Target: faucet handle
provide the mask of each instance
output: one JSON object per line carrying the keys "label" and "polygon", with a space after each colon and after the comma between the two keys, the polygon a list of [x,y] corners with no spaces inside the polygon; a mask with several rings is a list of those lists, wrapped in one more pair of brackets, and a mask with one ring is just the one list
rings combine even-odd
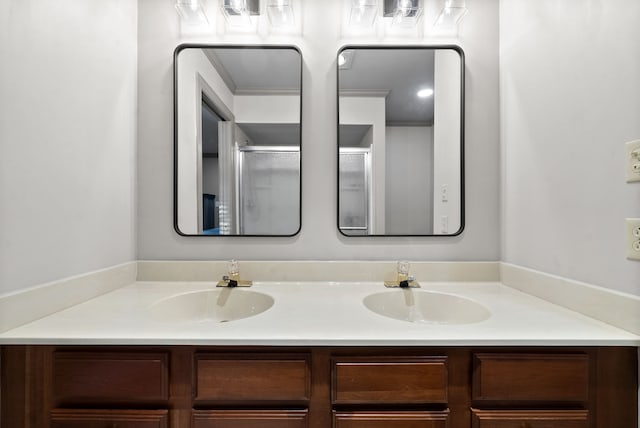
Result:
{"label": "faucet handle", "polygon": [[239,269],[237,260],[233,259],[228,262],[228,275],[223,275],[222,280],[217,283],[217,287],[249,287],[253,285],[253,281],[241,280],[240,279]]}
{"label": "faucet handle", "polygon": [[398,261],[396,265],[397,267],[397,273],[399,277],[402,276],[404,280],[409,274],[409,269],[410,265],[408,261],[404,260],[402,261]]}
{"label": "faucet handle", "polygon": [[234,259],[231,259],[228,263],[228,275],[230,279],[238,281],[239,279],[239,270],[238,261]]}

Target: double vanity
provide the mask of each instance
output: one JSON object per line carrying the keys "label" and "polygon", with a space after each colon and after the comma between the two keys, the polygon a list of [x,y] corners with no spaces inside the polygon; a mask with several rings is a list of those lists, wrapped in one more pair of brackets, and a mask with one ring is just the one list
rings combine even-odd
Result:
{"label": "double vanity", "polygon": [[104,295],[0,334],[2,346],[2,426],[69,428],[174,428],[183,427],[206,428],[419,428],[565,428],[637,428],[637,335],[509,288],[497,282],[421,282],[421,288],[384,288],[383,281],[359,282],[306,281],[298,282],[254,281],[251,288],[216,287],[216,281],[139,281]]}
{"label": "double vanity", "polygon": [[[499,283],[498,262],[490,279],[460,279],[417,274],[421,286],[385,288],[386,262],[352,262],[351,275],[334,275],[337,262],[302,262],[301,276],[290,272],[296,262],[283,262],[280,271],[263,261],[263,274],[248,274],[252,287],[216,287],[221,273],[192,278],[195,264],[179,268],[169,276],[144,277],[152,262],[137,262],[130,280],[119,287],[108,283],[101,289],[93,281],[45,290],[34,305],[27,290],[22,297],[9,296],[25,311],[41,311],[30,317],[13,309],[0,323],[16,322],[0,334],[0,428],[638,428],[638,335]],[[301,229],[301,137],[303,60],[299,49],[289,46],[179,45],[174,54],[174,229],[181,236],[224,236],[219,245],[229,244],[230,236],[295,236]],[[346,46],[337,53],[337,227],[342,239],[361,242],[369,236],[457,236],[464,230],[464,54],[458,46]],[[66,300],[64,307],[46,308]]]}

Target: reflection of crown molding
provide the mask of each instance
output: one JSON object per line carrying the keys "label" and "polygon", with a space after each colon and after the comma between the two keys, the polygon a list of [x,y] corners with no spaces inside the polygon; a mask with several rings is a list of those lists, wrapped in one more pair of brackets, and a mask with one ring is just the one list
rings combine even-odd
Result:
{"label": "reflection of crown molding", "polygon": [[379,97],[386,98],[390,92],[390,90],[339,90],[339,97]]}
{"label": "reflection of crown molding", "polygon": [[249,95],[262,96],[275,96],[279,95],[300,96],[300,90],[296,88],[288,89],[259,89],[261,88],[252,89],[238,88],[231,75],[223,65],[219,57],[215,53],[213,49],[204,49],[205,54],[214,68],[220,76],[233,95],[241,95],[245,96]]}
{"label": "reflection of crown molding", "polygon": [[400,127],[406,127],[410,126],[417,127],[429,127],[433,126],[433,121],[389,121],[385,123],[387,127],[397,126]]}
{"label": "reflection of crown molding", "polygon": [[233,94],[237,89],[236,85],[230,74],[223,65],[220,59],[215,53],[213,49],[203,49],[205,55],[209,60],[214,68],[220,76],[228,88]]}
{"label": "reflection of crown molding", "polygon": [[246,96],[253,96],[251,95],[260,96],[275,96],[279,95],[290,96],[300,96],[300,89],[236,89],[233,95]]}

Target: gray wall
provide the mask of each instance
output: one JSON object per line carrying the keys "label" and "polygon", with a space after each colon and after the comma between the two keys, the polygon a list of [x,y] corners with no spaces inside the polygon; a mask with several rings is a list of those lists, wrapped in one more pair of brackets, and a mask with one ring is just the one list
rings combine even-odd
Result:
{"label": "gray wall", "polygon": [[63,5],[47,0],[2,0],[0,4],[0,166],[0,294],[136,259],[135,213],[137,42],[137,5],[135,0],[66,0]]}
{"label": "gray wall", "polygon": [[386,131],[385,152],[386,167],[385,174],[386,181],[385,192],[385,233],[392,234],[433,234],[434,193],[433,186],[433,128],[425,126],[387,126]]}
{"label": "gray wall", "polygon": [[547,0],[503,0],[500,4],[500,43],[501,138],[503,149],[503,259],[508,262],[640,296],[640,262],[626,260],[624,217],[640,217],[640,183],[625,184],[625,142],[640,138],[640,2],[633,0],[601,0],[588,2]]}
{"label": "gray wall", "polygon": [[[347,43],[381,43],[377,38],[340,39],[340,17],[342,1],[304,1],[303,25],[304,35],[291,37],[227,36],[211,35],[185,38],[180,35],[179,21],[171,0],[139,0],[138,183],[138,250],[140,259],[185,259],[208,260],[236,258],[248,260],[295,259],[337,260],[351,259],[500,260],[499,203],[499,139],[498,74],[498,0],[470,1],[470,9],[458,41],[467,54],[467,127],[467,228],[462,236],[455,238],[343,238],[336,229],[336,85],[335,58],[338,48]],[[303,81],[302,168],[302,232],[295,238],[187,238],[177,235],[173,229],[173,126],[172,67],[173,51],[178,44],[187,41],[216,43],[286,43],[299,45],[304,61]],[[407,43],[406,39],[383,41]],[[415,40],[411,43],[425,43],[429,40]]]}

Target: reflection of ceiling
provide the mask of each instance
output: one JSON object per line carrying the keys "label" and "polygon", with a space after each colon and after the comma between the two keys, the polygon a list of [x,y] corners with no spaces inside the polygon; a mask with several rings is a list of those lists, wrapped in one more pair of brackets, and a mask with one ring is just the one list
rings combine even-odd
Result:
{"label": "reflection of ceiling", "polygon": [[392,125],[412,124],[429,125],[433,124],[433,97],[420,98],[415,95],[419,89],[434,87],[434,51],[429,49],[353,49],[354,53],[350,69],[339,69],[339,90],[349,92],[377,93],[388,91],[386,102],[386,118],[387,124]]}
{"label": "reflection of ceiling", "polygon": [[291,145],[297,147],[300,143],[300,126],[296,124],[253,123],[236,123],[251,140],[251,145],[287,146]]}
{"label": "reflection of ceiling", "polygon": [[363,147],[362,141],[365,136],[369,130],[373,126],[369,125],[339,125],[339,143],[340,147]]}
{"label": "reflection of ceiling", "polygon": [[204,49],[205,53],[232,92],[236,94],[294,93],[300,93],[301,77],[301,60],[299,52],[290,48],[245,48],[232,47],[226,48]]}

